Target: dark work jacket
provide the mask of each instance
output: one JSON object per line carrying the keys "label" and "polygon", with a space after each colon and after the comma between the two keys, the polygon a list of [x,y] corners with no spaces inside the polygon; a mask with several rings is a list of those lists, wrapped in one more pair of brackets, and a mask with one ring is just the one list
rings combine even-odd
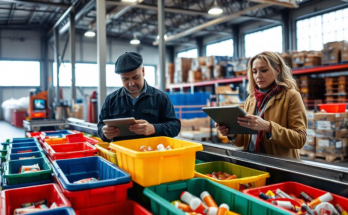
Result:
{"label": "dark work jacket", "polygon": [[[126,89],[123,87],[115,91],[107,96],[101,110],[99,115],[98,130],[99,137],[104,141],[108,142],[121,140],[141,138],[155,136],[163,136],[174,137],[179,134],[181,127],[180,120],[176,116],[173,106],[167,94],[148,85],[145,80],[147,87],[146,92],[140,96],[137,102],[133,105],[131,100],[127,94]],[[138,135],[123,137],[116,137],[110,140],[105,137],[102,129],[105,124],[102,120],[108,119],[125,118],[127,117],[133,117],[137,120],[143,119],[154,125],[156,132],[155,134],[150,136]]]}

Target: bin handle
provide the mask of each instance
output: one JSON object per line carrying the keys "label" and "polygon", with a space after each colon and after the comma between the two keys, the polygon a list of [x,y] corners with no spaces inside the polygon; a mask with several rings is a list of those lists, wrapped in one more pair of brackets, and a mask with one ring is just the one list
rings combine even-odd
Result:
{"label": "bin handle", "polygon": [[59,177],[59,173],[57,173],[54,167],[52,169],[54,174],[55,174],[57,178]]}

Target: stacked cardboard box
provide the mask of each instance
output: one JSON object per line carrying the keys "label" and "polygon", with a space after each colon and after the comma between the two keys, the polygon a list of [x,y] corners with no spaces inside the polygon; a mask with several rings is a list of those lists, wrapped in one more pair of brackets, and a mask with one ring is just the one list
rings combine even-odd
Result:
{"label": "stacked cardboard box", "polygon": [[300,76],[298,80],[298,86],[303,99],[304,104],[307,110],[314,110],[316,106],[316,104],[321,104],[323,99],[325,99],[325,88],[321,87],[317,87],[319,86],[323,86],[324,84],[324,79],[322,78],[312,78],[308,76]]}
{"label": "stacked cardboard box", "polygon": [[324,44],[324,48],[322,51],[322,64],[333,64],[343,62],[347,62],[348,60],[348,41],[338,41],[336,42],[332,42]]}
{"label": "stacked cardboard box", "polygon": [[310,158],[314,158],[316,145],[315,136],[315,131],[314,133],[315,128],[314,117],[314,112],[312,111],[307,111],[307,137],[306,142],[304,146],[300,151],[300,154],[309,156]]}
{"label": "stacked cardboard box", "polygon": [[293,67],[292,56],[288,53],[281,53],[279,54],[287,65],[291,68]]}
{"label": "stacked cardboard box", "polygon": [[175,64],[174,81],[176,83],[186,83],[188,79],[188,73],[191,69],[191,58],[176,58],[175,60]]}
{"label": "stacked cardboard box", "polygon": [[327,103],[331,103],[335,102],[344,103],[347,101],[348,95],[348,76],[340,76],[338,77],[327,77],[325,78],[326,98]]}
{"label": "stacked cardboard box", "polygon": [[326,113],[320,112],[314,114],[315,134],[315,140],[316,144],[315,155],[318,157],[328,157],[330,162],[334,160],[338,157],[343,157],[347,155],[347,145],[346,138],[348,134],[347,126],[346,125],[348,117],[348,113]]}

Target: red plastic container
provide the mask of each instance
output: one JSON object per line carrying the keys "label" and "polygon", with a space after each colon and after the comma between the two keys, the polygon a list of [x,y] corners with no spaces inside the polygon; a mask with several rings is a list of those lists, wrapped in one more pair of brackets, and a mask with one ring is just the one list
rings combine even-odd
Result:
{"label": "red plastic container", "polygon": [[66,142],[69,143],[86,142],[90,143],[90,144],[94,145],[100,142],[96,139],[95,139],[88,137],[84,136],[83,133],[78,133],[76,134],[71,134],[66,136]]}
{"label": "red plastic container", "polygon": [[91,189],[78,191],[69,191],[64,189],[57,178],[55,176],[54,179],[59,185],[65,196],[69,199],[74,210],[80,210],[84,209],[91,208],[113,204],[118,202],[127,201],[127,190],[133,186],[132,181],[128,183],[124,184]]}
{"label": "red plastic container", "polygon": [[129,200],[124,202],[120,202],[113,204],[98,207],[75,211],[77,215],[98,215],[103,214],[124,215],[152,215],[152,213],[147,210],[137,203],[131,200]]}
{"label": "red plastic container", "polygon": [[[303,191],[313,198],[314,199],[328,192],[321,190],[295,182],[283,182],[285,183],[281,183],[262,187],[244,190],[243,193],[258,199],[274,206],[277,207],[279,206],[277,206],[273,204],[263,200],[258,197],[260,193],[261,192],[265,193],[270,190],[274,192],[275,194],[276,189],[279,189],[288,194],[293,194],[297,197],[300,197],[300,193]],[[348,210],[348,198],[345,198],[331,193],[333,197],[333,201],[329,202],[335,205],[338,203],[342,206],[347,210]],[[281,207],[278,208],[280,208],[287,211],[291,211],[285,209]],[[293,212],[293,214],[298,214],[294,212]]]}
{"label": "red plastic container", "polygon": [[334,103],[330,104],[318,104],[320,112],[322,110],[324,110],[328,113],[344,113],[346,109],[347,105],[346,103]]}
{"label": "red plastic container", "polygon": [[94,156],[97,152],[98,151],[96,147],[88,143],[84,142],[85,143],[75,143],[63,144],[51,145],[46,148],[47,152],[51,157],[54,160],[64,159],[77,158],[83,157]]}
{"label": "red plastic container", "polygon": [[54,201],[58,207],[71,207],[69,200],[64,196],[60,187],[56,184],[46,184],[44,185],[39,185],[28,187],[13,189],[6,190],[1,192],[1,214],[14,214],[14,210],[17,208],[22,208],[22,204],[35,202],[43,200],[47,200],[48,207],[50,207]]}
{"label": "red plastic container", "polygon": [[32,138],[33,137],[37,137],[39,140],[41,132],[26,132],[26,137]]}
{"label": "red plastic container", "polygon": [[27,110],[20,110],[12,109],[11,112],[11,124],[17,127],[23,127],[23,120],[25,120],[27,112]]}

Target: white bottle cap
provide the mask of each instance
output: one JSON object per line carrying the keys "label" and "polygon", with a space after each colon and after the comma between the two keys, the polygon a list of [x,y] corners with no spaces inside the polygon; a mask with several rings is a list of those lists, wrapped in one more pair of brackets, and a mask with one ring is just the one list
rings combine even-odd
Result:
{"label": "white bottle cap", "polygon": [[291,211],[294,207],[291,203],[290,201],[276,201],[277,205],[284,208],[289,209],[291,209]]}
{"label": "white bottle cap", "polygon": [[157,148],[159,151],[163,151],[167,149],[165,149],[163,144],[159,144],[158,146],[157,144]]}
{"label": "white bottle cap", "polygon": [[320,214],[320,210],[323,208],[330,211],[330,214],[339,214],[339,213],[331,203],[325,202],[323,203],[321,203],[316,206],[314,210],[314,212],[317,212],[315,213]]}
{"label": "white bottle cap", "polygon": [[210,196],[210,195],[207,191],[203,191],[200,196],[201,199],[203,200],[206,196]]}
{"label": "white bottle cap", "polygon": [[152,146],[148,146],[148,151],[152,151],[154,150],[150,147]]}
{"label": "white bottle cap", "polygon": [[333,197],[332,196],[329,192],[319,197],[319,200],[322,202],[328,202],[332,200],[333,200]]}
{"label": "white bottle cap", "polygon": [[186,191],[182,192],[182,193],[180,197],[181,201],[187,204],[189,204],[193,198],[195,198],[193,195]]}
{"label": "white bottle cap", "polygon": [[218,208],[214,207],[209,207],[208,211],[206,215],[216,215],[218,210]]}
{"label": "white bottle cap", "polygon": [[195,197],[190,201],[189,207],[190,205],[190,207],[194,212],[202,203],[202,202],[199,198]]}
{"label": "white bottle cap", "polygon": [[225,208],[229,211],[230,208],[229,207],[227,204],[224,203],[220,205],[219,208],[221,207]]}

